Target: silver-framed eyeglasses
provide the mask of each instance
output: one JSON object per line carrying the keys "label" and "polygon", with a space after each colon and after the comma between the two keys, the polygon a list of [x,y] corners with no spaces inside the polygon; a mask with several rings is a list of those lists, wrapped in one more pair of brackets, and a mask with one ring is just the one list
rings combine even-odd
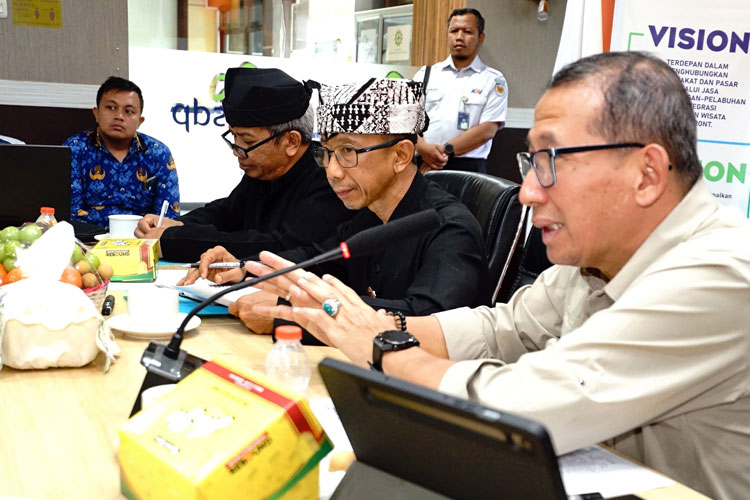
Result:
{"label": "silver-framed eyeglasses", "polygon": [[641,148],[646,146],[644,144],[633,142],[620,143],[569,147],[541,149],[533,153],[523,152],[517,153],[516,157],[522,178],[524,179],[530,170],[533,169],[541,186],[547,188],[552,187],[556,182],[555,158],[559,155],[601,150],[624,148]]}
{"label": "silver-framed eyeglasses", "polygon": [[313,154],[318,165],[324,168],[328,167],[331,158],[334,154],[338,163],[343,168],[351,168],[357,166],[358,162],[358,155],[368,152],[393,146],[404,139],[395,139],[379,144],[363,148],[357,149],[350,145],[342,145],[336,146],[331,150],[319,144],[313,147]]}
{"label": "silver-framed eyeglasses", "polygon": [[247,148],[244,148],[236,144],[231,142],[226,136],[233,132],[230,130],[228,130],[221,135],[221,136],[228,146],[236,153],[239,158],[244,159],[248,158],[248,153],[275,138],[283,135],[286,131],[277,133],[272,135],[265,139]]}

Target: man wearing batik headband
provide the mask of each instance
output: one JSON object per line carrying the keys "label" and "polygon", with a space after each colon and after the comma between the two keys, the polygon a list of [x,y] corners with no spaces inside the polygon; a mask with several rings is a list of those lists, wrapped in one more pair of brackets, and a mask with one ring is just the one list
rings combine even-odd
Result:
{"label": "man wearing batik headband", "polygon": [[[489,302],[490,292],[487,280],[487,264],[479,225],[465,206],[420,174],[413,160],[417,134],[425,130],[426,118],[422,104],[422,83],[407,80],[373,79],[365,83],[339,86],[322,86],[317,116],[322,145],[314,151],[316,159],[325,172],[332,189],[347,208],[358,211],[352,220],[339,226],[335,237],[322,244],[296,249],[282,255],[297,263],[332,248],[360,231],[386,223],[426,209],[435,209],[443,222],[439,228],[423,235],[402,241],[375,255],[326,264],[311,270],[336,275],[349,285],[371,306],[394,314],[394,328],[405,328],[402,315],[423,315],[453,307],[479,305]],[[266,292],[259,292],[241,299],[229,308],[254,332],[265,333],[272,331],[273,321],[252,313],[252,305],[270,295]],[[236,260],[232,255],[216,254],[208,258],[215,260]],[[231,271],[218,275],[218,281],[225,282]]]}
{"label": "man wearing batik headband", "polygon": [[[149,214],[142,219],[135,234],[140,237],[159,238],[164,258],[175,261],[190,262],[198,260],[203,252],[217,245],[222,245],[232,252],[243,256],[274,248],[278,251],[323,241],[332,235],[338,224],[351,218],[351,213],[343,208],[327,185],[324,175],[314,161],[310,147],[313,124],[313,112],[309,105],[312,88],[299,82],[279,69],[231,68],[226,73],[223,108],[229,128],[221,138],[230,147],[245,175],[228,197],[214,201],[174,220],[164,219],[158,228],[159,215]],[[210,165],[205,165],[205,175],[211,175]]]}

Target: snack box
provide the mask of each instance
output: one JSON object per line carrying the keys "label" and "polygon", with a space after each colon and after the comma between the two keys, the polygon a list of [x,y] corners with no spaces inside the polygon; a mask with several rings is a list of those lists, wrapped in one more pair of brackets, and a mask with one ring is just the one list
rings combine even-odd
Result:
{"label": "snack box", "polygon": [[97,243],[91,251],[104,263],[111,265],[114,273],[110,281],[115,282],[153,282],[156,278],[156,266],[159,254],[159,239],[130,239],[104,238]]}
{"label": "snack box", "polygon": [[129,499],[192,500],[212,498],[225,500],[278,499],[318,499],[318,462],[330,451],[332,446],[304,397],[275,385],[260,372],[243,373],[222,361],[208,361],[178,383],[177,387],[131,418],[119,432],[120,447],[118,452],[121,474],[121,492]]}

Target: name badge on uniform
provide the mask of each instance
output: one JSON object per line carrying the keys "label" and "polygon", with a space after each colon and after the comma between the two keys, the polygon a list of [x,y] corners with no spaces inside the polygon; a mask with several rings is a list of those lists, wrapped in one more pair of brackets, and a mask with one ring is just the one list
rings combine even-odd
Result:
{"label": "name badge on uniform", "polygon": [[468,130],[470,121],[469,114],[466,110],[466,104],[468,101],[468,96],[462,96],[462,101],[463,111],[458,111],[457,122],[457,129],[462,130]]}
{"label": "name badge on uniform", "polygon": [[469,124],[470,120],[469,117],[469,113],[465,112],[458,112],[457,124],[457,128],[460,130],[468,130],[469,128]]}

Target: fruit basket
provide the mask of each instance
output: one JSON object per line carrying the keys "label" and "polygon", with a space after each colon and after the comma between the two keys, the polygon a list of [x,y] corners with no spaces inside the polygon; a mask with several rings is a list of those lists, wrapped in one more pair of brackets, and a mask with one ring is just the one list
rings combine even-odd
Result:
{"label": "fruit basket", "polygon": [[[70,253],[57,249],[66,247],[68,241],[58,232],[54,240],[43,244],[38,242],[44,241],[48,228],[42,228],[33,223],[27,223],[20,228],[9,226],[0,231],[0,286],[27,278],[27,269],[40,269],[42,263],[52,261],[62,265],[67,263],[58,279],[82,289],[100,311],[112,273],[112,267],[107,264],[102,264],[97,256],[80,241],[74,238],[71,228],[69,233],[72,240],[72,248]],[[28,252],[30,254],[39,251],[22,263],[19,259],[20,253]]]}
{"label": "fruit basket", "polygon": [[106,295],[107,287],[108,289],[109,280],[107,280],[91,288],[83,289],[84,293],[90,298],[96,307],[98,311],[101,311],[102,305]]}

